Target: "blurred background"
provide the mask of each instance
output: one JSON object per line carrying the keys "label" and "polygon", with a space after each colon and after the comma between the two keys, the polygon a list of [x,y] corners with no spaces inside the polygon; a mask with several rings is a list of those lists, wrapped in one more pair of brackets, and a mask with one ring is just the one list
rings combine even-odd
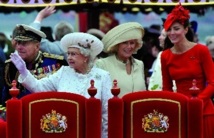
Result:
{"label": "blurred background", "polygon": [[[168,12],[170,12],[174,5],[167,6],[167,5],[162,6],[154,5],[129,5],[121,4],[117,5],[111,4],[106,4],[94,3],[92,4],[88,4],[60,6],[56,6],[57,10],[55,14],[47,18],[42,22],[42,26],[47,27],[53,28],[56,23],[62,20],[70,22],[73,26],[75,31],[79,31],[84,32],[91,28],[96,28],[100,29],[104,32],[106,32],[113,27],[118,24],[133,21],[139,22],[141,24],[147,29],[153,25],[159,25],[161,28],[163,23],[162,18],[166,18]],[[44,7],[28,7],[21,8],[0,6],[0,32],[6,33],[4,34],[9,38],[16,24],[29,24],[34,21],[34,19],[39,11]],[[205,43],[205,38],[210,35],[214,35],[214,26],[213,28],[214,20],[214,4],[207,5],[193,5],[187,6],[191,13],[190,21],[196,21],[198,24],[196,29],[200,43]]]}

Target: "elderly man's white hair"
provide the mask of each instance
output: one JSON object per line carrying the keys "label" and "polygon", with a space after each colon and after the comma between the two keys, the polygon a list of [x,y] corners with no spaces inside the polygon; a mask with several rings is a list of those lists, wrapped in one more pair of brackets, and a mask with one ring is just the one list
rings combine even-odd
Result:
{"label": "elderly man's white hair", "polygon": [[61,21],[55,25],[54,30],[55,40],[56,40],[60,41],[63,36],[65,35],[73,32],[73,27],[69,22],[63,21]]}

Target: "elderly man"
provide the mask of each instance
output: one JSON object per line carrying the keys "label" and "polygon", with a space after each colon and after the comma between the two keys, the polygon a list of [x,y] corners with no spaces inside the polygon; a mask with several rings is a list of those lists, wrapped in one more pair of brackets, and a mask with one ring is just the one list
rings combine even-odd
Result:
{"label": "elderly man", "polygon": [[[63,56],[56,55],[47,53],[42,53],[40,50],[40,45],[41,39],[46,37],[46,35],[42,32],[30,26],[22,24],[20,24],[16,26],[16,33],[14,34],[15,46],[16,51],[25,62],[27,67],[34,76],[39,79],[53,73],[61,67],[61,65],[67,65],[67,63]],[[6,61],[5,62],[4,87],[2,93],[2,103],[4,106],[7,99],[11,98],[11,97],[9,93],[9,89],[11,88],[11,84],[13,80],[17,80],[19,73],[14,65],[11,61],[10,59]],[[20,88],[20,94],[18,95],[18,99],[26,95],[31,93],[29,90],[25,89],[22,85],[18,83],[17,86],[19,90]]]}

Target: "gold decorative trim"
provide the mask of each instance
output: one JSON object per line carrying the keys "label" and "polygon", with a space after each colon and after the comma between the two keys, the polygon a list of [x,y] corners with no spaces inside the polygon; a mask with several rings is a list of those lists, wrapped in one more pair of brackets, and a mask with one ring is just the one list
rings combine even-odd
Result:
{"label": "gold decorative trim", "polygon": [[[9,87],[12,87],[12,83],[13,79],[11,82],[10,77],[9,67],[11,66],[10,63],[7,63],[5,67],[4,73],[5,72],[4,76],[5,82]],[[17,79],[18,80],[19,73],[17,69],[16,74],[14,80],[16,80],[18,83]],[[19,86],[18,88],[20,88]]]}
{"label": "gold decorative trim", "polygon": [[[4,76],[6,84],[10,87],[12,87],[12,86],[11,84],[13,80],[10,80],[10,75],[9,68],[11,68],[11,64],[13,64],[11,60],[6,60],[8,61],[4,63],[7,63],[5,67],[4,73],[5,72]],[[42,54],[41,51],[39,51],[37,57],[34,62],[31,63],[34,64],[35,64],[35,68],[34,70],[30,70],[30,71],[33,75],[33,71],[37,69],[39,65],[39,64],[43,62],[42,58]],[[18,82],[18,78],[20,74],[18,70],[16,68],[16,72],[14,80],[16,80]],[[21,87],[21,83],[20,85],[19,82],[17,87],[20,89]]]}
{"label": "gold decorative trim", "polygon": [[65,102],[72,103],[76,105],[77,113],[77,120],[76,118],[77,122],[77,125],[76,123],[77,129],[77,138],[79,138],[79,103],[75,101],[62,99],[50,98],[46,99],[38,100],[36,100],[29,103],[29,138],[33,137],[31,135],[31,118],[32,120],[31,115],[32,105],[37,103],[51,101],[60,101]]}
{"label": "gold decorative trim", "polygon": [[11,62],[11,59],[8,59],[4,62],[7,63]]}
{"label": "gold decorative trim", "polygon": [[179,102],[174,100],[165,99],[161,98],[147,98],[149,99],[144,99],[132,101],[131,104],[131,138],[133,138],[133,108],[134,104],[142,102],[153,101],[159,101],[163,102],[162,101],[166,102],[170,102],[178,105],[179,113],[178,117],[179,123],[178,121],[179,127],[179,128],[178,132],[179,130],[178,134],[179,134],[178,138],[181,138],[181,106]]}
{"label": "gold decorative trim", "polygon": [[64,58],[64,56],[53,54],[48,53],[44,52],[43,55],[44,57],[56,59],[61,60],[65,59]]}

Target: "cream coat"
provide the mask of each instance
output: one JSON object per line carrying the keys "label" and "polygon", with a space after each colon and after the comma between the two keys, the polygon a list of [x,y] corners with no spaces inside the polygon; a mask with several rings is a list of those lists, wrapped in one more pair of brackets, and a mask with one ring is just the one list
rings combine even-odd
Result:
{"label": "cream coat", "polygon": [[132,70],[130,75],[127,74],[126,69],[126,65],[120,61],[117,60],[115,55],[112,55],[106,58],[96,60],[96,66],[105,70],[109,72],[111,76],[112,81],[116,79],[118,82],[118,86],[121,90],[119,97],[121,97],[126,94],[132,92],[140,91],[142,90],[146,90],[145,81],[144,69],[144,65],[142,61],[132,58],[133,65],[132,66]]}

